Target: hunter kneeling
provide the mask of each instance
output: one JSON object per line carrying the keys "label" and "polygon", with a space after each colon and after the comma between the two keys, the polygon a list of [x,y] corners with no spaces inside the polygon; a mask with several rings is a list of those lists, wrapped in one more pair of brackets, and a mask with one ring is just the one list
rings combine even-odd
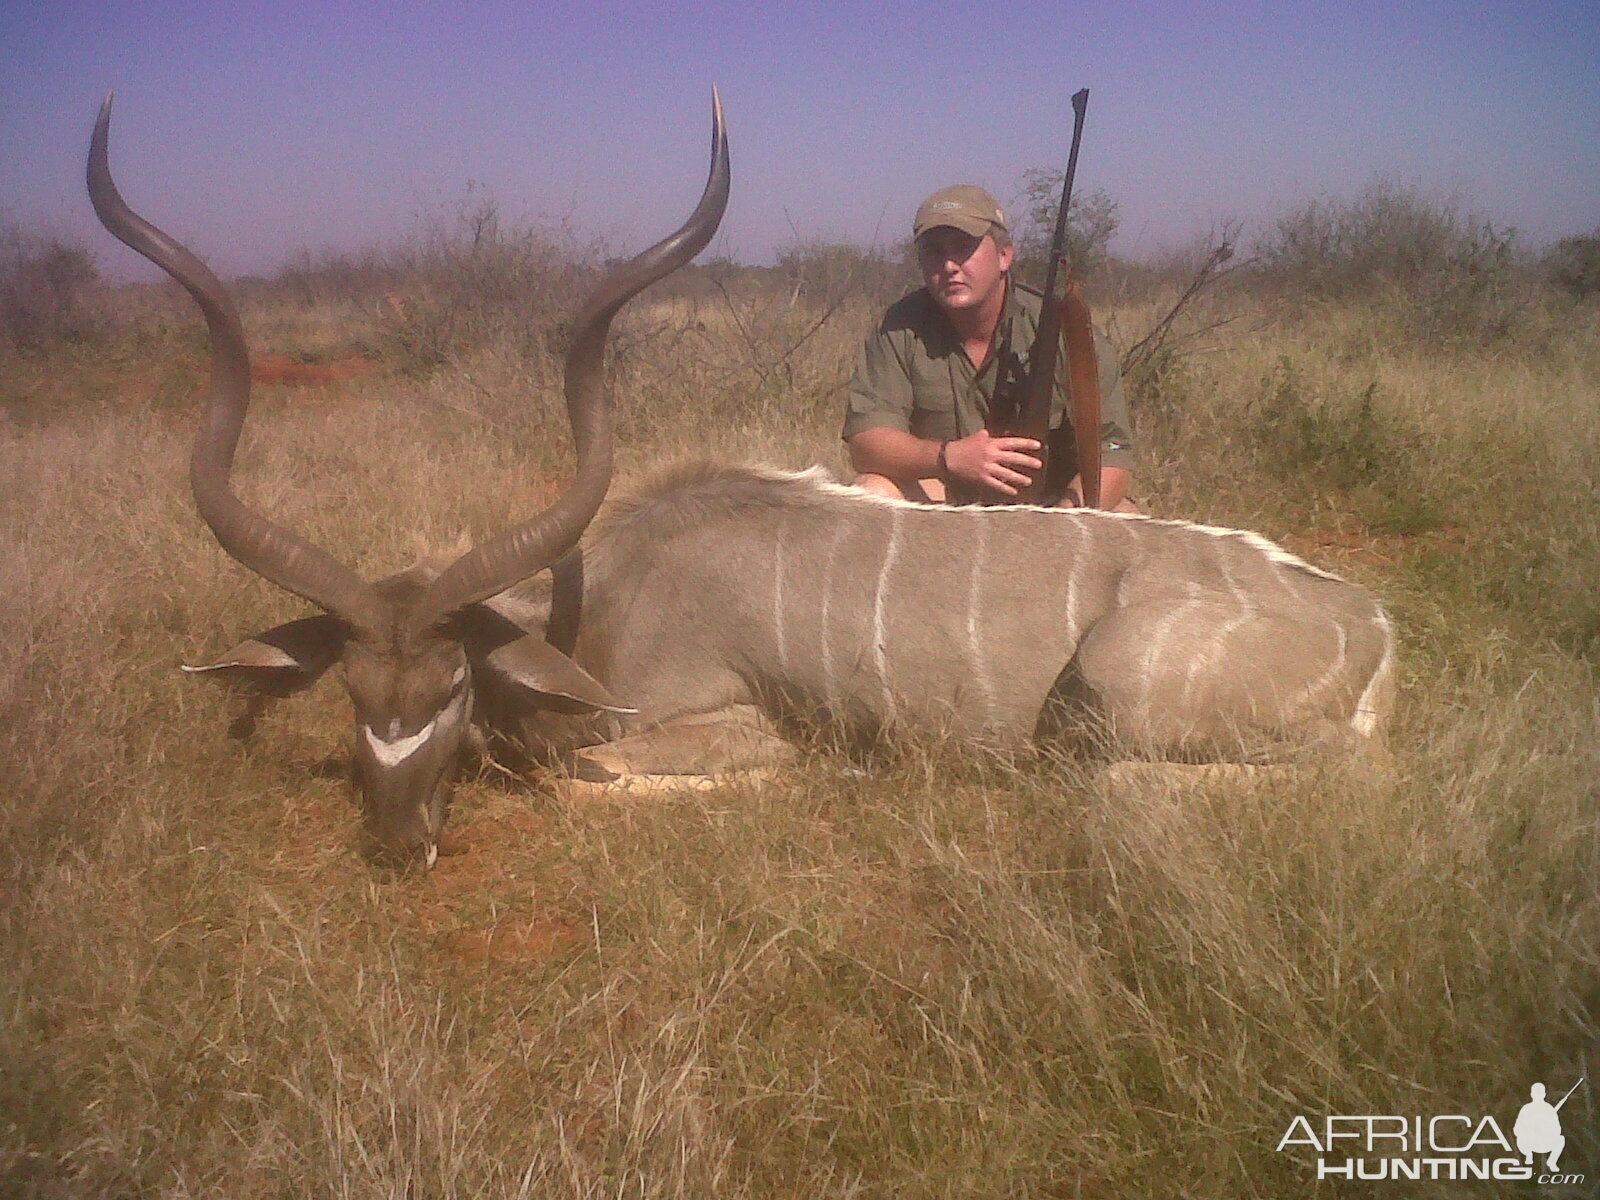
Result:
{"label": "hunter kneeling", "polygon": [[[1003,389],[1019,387],[1028,370],[1027,356],[1040,318],[1042,296],[1010,278],[1015,251],[1004,214],[987,190],[960,184],[935,193],[918,209],[912,229],[924,286],[896,302],[867,339],[850,386],[844,431],[857,486],[884,495],[926,502],[970,502],[990,493],[991,500],[1014,496],[1041,466],[1038,440],[991,435],[986,427],[998,380]],[[1102,401],[1101,508],[1127,512],[1138,511],[1129,499],[1130,427],[1116,356],[1095,331]],[[1083,493],[1069,421],[1063,419],[1069,392],[1063,355],[1058,360],[1052,402],[1050,453],[1073,463],[1068,486],[1055,502],[1077,506]]]}

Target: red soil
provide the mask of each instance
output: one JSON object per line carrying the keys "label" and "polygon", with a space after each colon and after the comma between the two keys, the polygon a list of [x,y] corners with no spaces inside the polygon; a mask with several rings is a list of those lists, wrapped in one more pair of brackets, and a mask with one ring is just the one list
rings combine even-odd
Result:
{"label": "red soil", "polygon": [[251,378],[258,383],[295,387],[320,386],[370,375],[376,371],[376,364],[362,356],[354,356],[329,363],[310,363],[298,362],[285,355],[276,353],[264,353],[251,356]]}

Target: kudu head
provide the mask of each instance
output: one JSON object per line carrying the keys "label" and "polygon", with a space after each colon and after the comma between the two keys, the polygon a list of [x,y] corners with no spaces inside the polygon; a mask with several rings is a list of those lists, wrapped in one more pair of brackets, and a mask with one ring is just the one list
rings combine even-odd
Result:
{"label": "kudu head", "polygon": [[474,672],[493,672],[504,686],[571,708],[627,710],[556,647],[488,611],[482,602],[547,567],[575,545],[603,501],[611,477],[611,424],[603,377],[604,349],[611,320],[631,297],[691,260],[713,237],[729,199],[729,160],[720,102],[713,91],[713,159],[699,205],[677,232],[607,274],[583,303],[565,363],[565,396],[578,459],[573,482],[546,510],[476,546],[438,573],[407,572],[373,585],[342,562],[243,503],[231,489],[231,466],[249,403],[249,361],[242,328],[232,301],[212,272],[184,247],[134,213],[121,198],[110,176],[107,152],[111,99],[108,95],[95,124],[88,161],[87,184],[97,216],[112,234],[161,268],[189,292],[207,319],[212,359],[205,418],[192,450],[190,482],[198,511],[227,553],[260,576],[319,607],[323,614],[287,623],[248,639],[216,662],[193,669],[234,684],[259,702],[306,688],[338,661],[358,720],[353,769],[369,851],[379,860],[398,865],[434,862],[452,781],[472,734]]}

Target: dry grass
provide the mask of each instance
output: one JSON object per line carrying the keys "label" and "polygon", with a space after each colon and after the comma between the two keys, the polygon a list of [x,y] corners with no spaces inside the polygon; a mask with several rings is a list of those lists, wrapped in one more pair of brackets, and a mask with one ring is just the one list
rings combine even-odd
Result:
{"label": "dry grass", "polygon": [[[1278,1197],[1316,1192],[1305,1158],[1273,1149],[1296,1113],[1493,1113],[1506,1129],[1533,1079],[1564,1085],[1587,1070],[1600,1023],[1595,628],[1600,331],[1577,312],[1540,353],[1427,354],[1387,340],[1373,301],[1291,326],[1237,298],[1240,318],[1166,364],[1141,401],[1146,501],[1158,512],[1261,527],[1383,592],[1401,620],[1404,674],[1393,791],[1332,777],[1127,798],[1108,795],[1078,764],[970,762],[955,747],[906,747],[867,768],[818,747],[783,786],[648,804],[564,808],[538,786],[487,776],[464,785],[451,822],[457,849],[427,878],[388,881],[363,867],[340,765],[350,721],[336,685],[282,705],[248,747],[226,739],[227,701],[173,670],[298,608],[222,556],[189,508],[181,474],[192,423],[193,339],[174,331],[7,382],[50,402],[0,433],[1,759],[0,1188],[7,1196]],[[480,534],[544,501],[565,469],[554,359],[488,342],[444,371],[264,388],[239,468],[245,494],[375,575],[465,530]],[[794,346],[820,309],[760,298],[646,303],[626,321],[617,368],[624,476],[682,452],[840,465],[835,405],[869,305],[857,300]],[[1592,1091],[1568,1105],[1566,1168],[1600,1175]],[[307,340],[348,354],[372,329],[319,308],[303,313]],[[298,336],[294,311],[252,307],[252,328],[287,354]],[[1504,1195],[1444,1182],[1405,1195]],[[1489,433],[1510,424],[1509,467]]]}

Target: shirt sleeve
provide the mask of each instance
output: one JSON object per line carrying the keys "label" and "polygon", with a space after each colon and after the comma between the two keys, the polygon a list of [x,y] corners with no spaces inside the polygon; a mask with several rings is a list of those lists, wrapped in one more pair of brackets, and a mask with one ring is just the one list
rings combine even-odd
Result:
{"label": "shirt sleeve", "polygon": [[865,341],[849,386],[842,437],[846,440],[867,429],[885,427],[909,431],[913,408],[913,393],[909,368],[903,355],[884,325],[880,324]]}

